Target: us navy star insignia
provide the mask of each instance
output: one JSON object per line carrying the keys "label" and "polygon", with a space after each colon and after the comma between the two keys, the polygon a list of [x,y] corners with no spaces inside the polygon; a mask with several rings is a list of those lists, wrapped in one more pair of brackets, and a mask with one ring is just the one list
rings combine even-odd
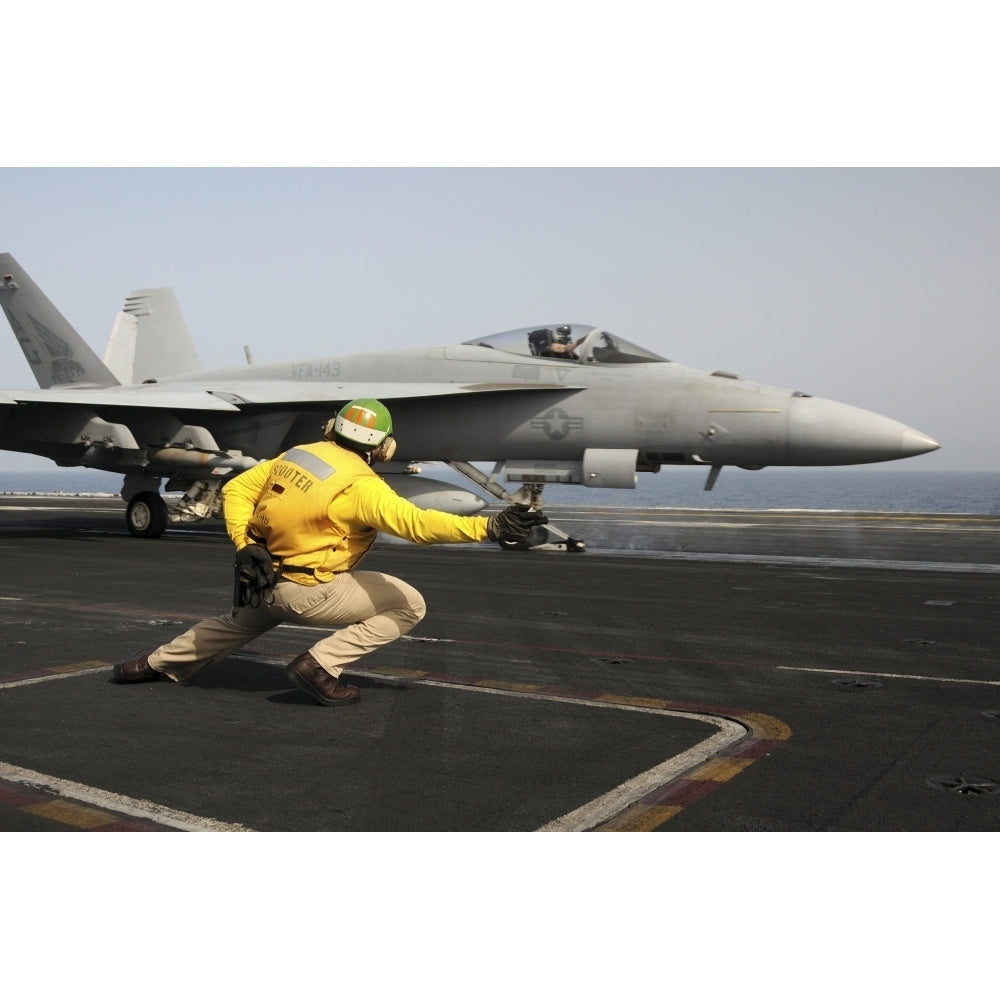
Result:
{"label": "us navy star insignia", "polygon": [[560,408],[554,408],[533,419],[530,423],[531,428],[536,430],[541,429],[551,440],[561,440],[567,437],[571,431],[584,429],[584,417],[573,417]]}

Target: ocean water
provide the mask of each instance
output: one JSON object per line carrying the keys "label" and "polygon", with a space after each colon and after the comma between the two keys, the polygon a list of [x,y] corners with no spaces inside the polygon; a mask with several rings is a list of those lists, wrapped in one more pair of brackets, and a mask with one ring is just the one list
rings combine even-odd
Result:
{"label": "ocean water", "polygon": [[[640,474],[636,490],[612,490],[556,485],[545,486],[544,506],[697,508],[702,509],[846,510],[871,511],[961,513],[1000,515],[1000,472],[930,472],[875,468],[767,469],[756,472],[725,468],[711,493],[703,490],[707,469],[679,467],[652,474]],[[0,471],[0,493],[117,493],[121,486],[121,476],[84,469],[55,469],[43,471]],[[427,477],[461,485],[480,492],[446,466],[426,462],[422,472]]]}

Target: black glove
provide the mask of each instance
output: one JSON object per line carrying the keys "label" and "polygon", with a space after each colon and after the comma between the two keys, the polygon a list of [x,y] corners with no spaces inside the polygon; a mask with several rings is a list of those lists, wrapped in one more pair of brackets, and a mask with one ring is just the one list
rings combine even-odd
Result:
{"label": "black glove", "polygon": [[501,511],[490,516],[487,528],[488,538],[504,548],[527,543],[532,529],[548,523],[548,518],[540,511],[534,510],[527,504],[513,504]]}
{"label": "black glove", "polygon": [[259,544],[251,544],[236,552],[235,563],[238,578],[246,584],[251,590],[265,590],[274,588],[276,580],[276,575],[274,571],[272,557],[265,547]]}

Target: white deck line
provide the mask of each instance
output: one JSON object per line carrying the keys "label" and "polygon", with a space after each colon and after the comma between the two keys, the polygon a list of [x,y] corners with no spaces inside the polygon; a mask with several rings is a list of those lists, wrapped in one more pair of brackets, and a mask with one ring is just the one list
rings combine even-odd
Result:
{"label": "white deck line", "polygon": [[194,832],[249,832],[250,828],[238,824],[226,823],[176,810],[145,800],[137,799],[0,762],[0,779],[110,811],[116,814],[135,817],[180,830]]}
{"label": "white deck line", "polygon": [[811,667],[798,667],[778,665],[774,669],[787,671],[832,674],[876,678],[899,679],[955,684],[967,684],[987,686],[1000,686],[1000,680],[989,680],[969,678],[955,678],[895,673],[848,670],[844,669]]}

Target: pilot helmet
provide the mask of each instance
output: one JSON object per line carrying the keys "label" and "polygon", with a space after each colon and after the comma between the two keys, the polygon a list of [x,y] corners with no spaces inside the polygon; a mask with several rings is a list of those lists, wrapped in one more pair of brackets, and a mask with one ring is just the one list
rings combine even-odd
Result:
{"label": "pilot helmet", "polygon": [[571,339],[571,327],[568,325],[562,325],[558,327],[556,332],[559,342],[566,343]]}
{"label": "pilot helmet", "polygon": [[388,461],[395,449],[395,443],[392,437],[392,420],[388,408],[376,398],[354,399],[345,405],[332,420],[325,425],[324,436],[327,440],[336,439],[350,449],[370,456],[377,461]]}

